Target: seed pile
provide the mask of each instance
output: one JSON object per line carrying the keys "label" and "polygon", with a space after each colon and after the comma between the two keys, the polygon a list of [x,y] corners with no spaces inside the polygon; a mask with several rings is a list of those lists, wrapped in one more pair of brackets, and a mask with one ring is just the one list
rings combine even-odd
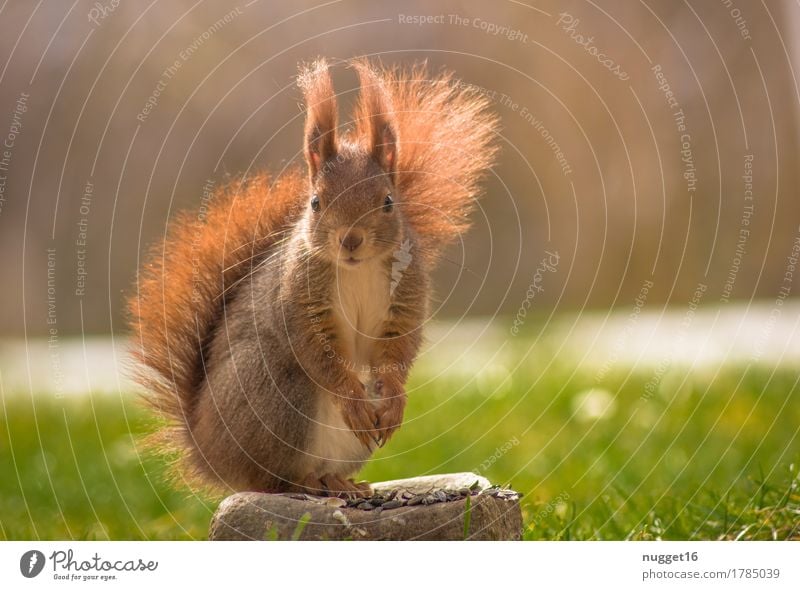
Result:
{"label": "seed pile", "polygon": [[463,500],[470,496],[484,495],[506,500],[517,500],[521,494],[512,490],[494,486],[480,490],[477,482],[470,487],[465,487],[457,489],[433,489],[423,493],[416,493],[403,489],[396,489],[386,492],[378,493],[369,498],[354,498],[350,499],[332,498],[325,498],[303,494],[293,494],[289,497],[306,500],[337,507],[353,508],[365,511],[372,511],[377,514],[383,511],[391,510],[406,506],[428,505]]}

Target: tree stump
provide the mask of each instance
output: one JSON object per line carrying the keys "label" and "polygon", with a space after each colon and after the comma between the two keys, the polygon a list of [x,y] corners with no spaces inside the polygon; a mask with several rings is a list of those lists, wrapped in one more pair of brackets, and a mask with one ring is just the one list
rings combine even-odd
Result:
{"label": "tree stump", "polygon": [[492,485],[485,478],[472,473],[460,473],[411,478],[373,484],[373,498],[350,501],[304,494],[272,494],[252,492],[236,493],[222,501],[211,521],[209,539],[214,540],[269,540],[273,539],[332,540],[515,540],[521,539],[522,521],[518,493]]}

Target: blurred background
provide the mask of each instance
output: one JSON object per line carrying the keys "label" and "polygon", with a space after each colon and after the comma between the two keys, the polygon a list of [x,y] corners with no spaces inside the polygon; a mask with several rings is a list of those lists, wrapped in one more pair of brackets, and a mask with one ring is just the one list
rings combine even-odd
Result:
{"label": "blurred background", "polygon": [[[163,234],[171,213],[199,206],[205,182],[264,168],[278,170],[299,158],[302,118],[294,78],[298,62],[322,55],[339,58],[374,54],[389,63],[427,59],[433,68],[447,68],[491,95],[503,126],[503,152],[464,247],[463,266],[443,265],[439,283],[444,315],[515,313],[546,248],[560,254],[561,265],[537,300],[540,309],[606,307],[637,296],[645,277],[654,280],[649,302],[686,302],[700,281],[709,286],[708,300],[772,298],[780,288],[800,215],[798,88],[792,65],[800,58],[796,6],[793,2],[740,3],[734,12],[722,3],[537,2],[535,7],[503,1],[487,12],[479,2],[405,2],[399,7],[351,0],[321,4],[190,2],[97,4],[86,2],[34,5],[10,1],[3,10],[1,109],[3,133],[12,125],[18,101],[27,93],[6,176],[0,218],[0,245],[7,285],[0,310],[0,329],[6,335],[47,334],[48,249],[55,249],[56,308],[59,334],[106,333],[122,327],[122,298],[131,291],[142,252]],[[622,81],[579,43],[592,37],[591,46],[612,60],[629,78]],[[352,100],[355,77],[342,67],[337,88]],[[751,155],[752,200],[745,201],[745,161]],[[416,15],[444,17],[431,24],[400,23]],[[682,162],[682,134],[688,137],[690,163]],[[736,258],[741,228],[749,230],[740,258]],[[85,270],[83,295],[76,295],[79,267]],[[667,83],[679,108],[669,104],[661,82]],[[674,114],[683,111],[685,131],[679,131]],[[477,22],[450,25],[450,15]],[[732,287],[725,286],[734,265],[736,277]],[[141,116],[155,92],[155,104]],[[497,35],[489,26],[510,29]],[[91,197],[82,201],[90,182]]]}
{"label": "blurred background", "polygon": [[[755,470],[757,451],[771,471],[788,472],[797,453],[800,292],[800,110],[800,6],[789,0],[647,1],[452,1],[385,3],[356,0],[280,3],[263,0],[139,2],[112,0],[35,3],[11,0],[0,7],[0,242],[4,283],[0,308],[0,386],[8,429],[23,440],[39,414],[70,430],[67,414],[99,426],[86,397],[65,402],[64,394],[118,394],[106,422],[120,440],[116,455],[100,445],[110,479],[80,496],[119,493],[117,459],[143,473],[132,432],[146,429],[130,405],[124,301],[135,290],[136,268],[179,210],[200,208],[205,185],[256,171],[301,163],[302,106],[294,80],[298,63],[322,55],[338,60],[367,54],[392,64],[427,60],[432,69],[446,68],[490,97],[502,123],[502,154],[489,180],[471,231],[438,270],[436,312],[417,378],[421,391],[453,384],[451,392],[425,396],[413,416],[441,417],[442,405],[455,402],[466,417],[491,399],[496,409],[487,422],[500,431],[463,459],[464,429],[431,450],[430,429],[397,442],[400,458],[369,475],[405,476],[404,464],[418,470],[476,467],[513,436],[531,451],[523,461],[492,460],[488,474],[525,483],[535,521],[537,497],[581,498],[573,487],[592,468],[617,473],[642,447],[619,449],[613,461],[587,455],[574,472],[561,467],[563,448],[537,462],[540,425],[573,441],[576,432],[554,426],[613,417],[596,446],[608,448],[630,424],[631,406],[663,395],[671,403],[694,390],[685,375],[704,374],[699,396],[719,392],[683,452],[670,458],[662,489],[684,483],[677,474],[721,420],[725,430],[706,452],[716,470],[720,453],[737,452],[724,476],[733,483]],[[650,405],[642,429],[665,428],[650,444],[663,449],[694,409]],[[586,527],[616,538],[657,528],[648,502],[618,532],[606,523]],[[354,98],[355,75],[342,67],[334,74],[343,112]],[[75,449],[71,457],[41,459],[31,483],[66,462],[83,474]],[[7,409],[22,395],[56,400],[49,410]],[[52,535],[110,535],[101,517],[98,525],[60,528]],[[753,366],[760,372],[735,413],[730,404]],[[7,512],[20,509],[23,475],[5,494]],[[644,486],[651,472],[644,452],[630,487]],[[53,483],[40,491],[52,510],[63,510]],[[5,523],[7,537],[33,535],[30,525]],[[148,507],[170,515],[160,491]],[[31,452],[61,444],[31,438]],[[553,521],[551,533],[563,535],[564,527]],[[89,509],[74,522],[96,519]],[[3,454],[15,466],[13,444]],[[120,525],[117,537],[136,528]]]}

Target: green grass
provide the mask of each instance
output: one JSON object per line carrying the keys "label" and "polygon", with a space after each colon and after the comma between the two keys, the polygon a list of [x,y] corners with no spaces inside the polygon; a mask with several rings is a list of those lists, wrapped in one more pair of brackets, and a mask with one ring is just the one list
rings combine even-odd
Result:
{"label": "green grass", "polygon": [[173,491],[165,483],[162,465],[158,459],[142,455],[141,437],[151,422],[138,407],[132,398],[121,399],[104,396],[56,399],[44,396],[35,398],[10,396],[5,398],[0,419],[0,537],[7,539],[170,539],[205,538],[215,504],[186,490]]}
{"label": "green grass", "polygon": [[[654,371],[608,374],[599,382],[594,371],[549,364],[549,356],[539,351],[534,359],[522,350],[509,352],[476,375],[422,364],[414,373],[406,424],[361,474],[372,481],[438,472],[477,470],[496,483],[510,483],[523,494],[526,539],[800,539],[800,388],[797,370],[731,367],[718,372],[668,370],[651,396],[641,399]],[[142,437],[152,422],[131,397],[93,396],[58,399],[7,394],[0,411],[0,539],[203,539],[217,500],[166,486],[161,460],[143,455]],[[587,404],[610,407],[600,418],[575,408],[589,389]]]}

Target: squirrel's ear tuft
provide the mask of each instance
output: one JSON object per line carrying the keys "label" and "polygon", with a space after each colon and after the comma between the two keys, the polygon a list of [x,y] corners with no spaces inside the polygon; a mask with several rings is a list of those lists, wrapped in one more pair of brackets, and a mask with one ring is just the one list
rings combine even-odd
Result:
{"label": "squirrel's ear tuft", "polygon": [[304,145],[305,155],[312,178],[317,174],[325,161],[336,155],[337,103],[327,61],[322,58],[312,63],[301,66],[298,78],[298,86],[302,89],[307,110]]}
{"label": "squirrel's ear tuft", "polygon": [[374,157],[385,171],[393,178],[396,169],[397,159],[397,138],[394,126],[391,122],[387,122],[377,129],[377,133],[373,142],[372,151]]}
{"label": "squirrel's ear tuft", "polygon": [[355,109],[355,120],[357,133],[366,147],[385,172],[394,180],[394,175],[397,167],[398,155],[398,142],[397,129],[393,112],[390,96],[385,87],[385,82],[382,76],[364,59],[352,60],[351,65],[358,73],[360,84],[360,93],[358,102]]}

